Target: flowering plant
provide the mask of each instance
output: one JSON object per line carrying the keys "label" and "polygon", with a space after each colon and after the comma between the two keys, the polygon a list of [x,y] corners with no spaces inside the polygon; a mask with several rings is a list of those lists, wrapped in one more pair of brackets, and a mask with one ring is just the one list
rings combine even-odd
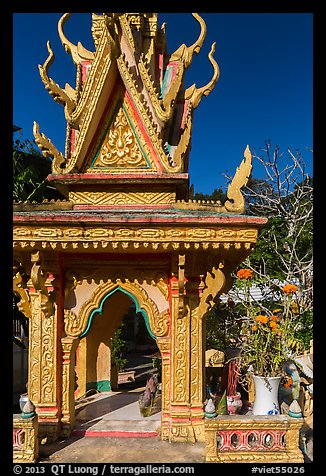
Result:
{"label": "flowering plant", "polygon": [[267,377],[271,377],[284,375],[282,363],[291,360],[291,356],[295,350],[299,350],[300,344],[295,335],[296,327],[296,323],[295,319],[298,312],[298,304],[296,294],[299,288],[292,284],[286,284],[282,289],[282,298],[277,309],[274,301],[265,304],[254,302],[250,294],[250,289],[252,281],[254,277],[253,272],[249,269],[242,269],[238,271],[237,276],[241,283],[242,288],[244,288],[246,297],[243,304],[247,315],[244,317],[241,331],[242,345],[241,359],[242,365],[256,375]]}

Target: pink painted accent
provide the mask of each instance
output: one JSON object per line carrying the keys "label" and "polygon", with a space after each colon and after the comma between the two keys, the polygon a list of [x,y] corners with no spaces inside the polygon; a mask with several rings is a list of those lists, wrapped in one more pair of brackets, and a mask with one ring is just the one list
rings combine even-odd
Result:
{"label": "pink painted accent", "polygon": [[158,61],[159,75],[160,85],[162,85],[164,73],[163,69],[164,65],[163,63],[164,57],[163,53],[161,51],[158,56],[159,60]]}
{"label": "pink painted accent", "polygon": [[[112,96],[113,98],[117,88],[117,81],[116,81],[112,89],[111,93],[109,97],[103,113],[97,126],[96,129],[95,133],[88,148],[84,161],[84,163],[87,163],[90,154],[97,138],[105,117],[110,106],[112,102]],[[88,175],[86,174],[70,174],[73,175]]]}
{"label": "pink painted accent", "polygon": [[41,406],[37,406],[37,414],[40,410],[40,412],[44,411],[46,412],[56,410],[58,409],[57,406],[44,406],[46,407]]}
{"label": "pink painted accent", "polygon": [[[219,224],[223,225],[228,224],[232,226],[237,225],[263,225],[267,222],[267,218],[260,217],[240,216],[211,216],[207,211],[207,215],[199,217],[195,216],[151,217],[149,218],[144,214],[137,217],[128,217],[128,220],[123,216],[94,215],[91,213],[82,215],[70,213],[68,216],[63,212],[62,214],[56,213],[52,215],[42,215],[42,217],[38,217],[38,223],[53,222],[69,223],[78,221],[79,223],[83,222],[96,223],[164,223],[180,223],[195,224],[204,223],[208,226],[214,224]],[[35,222],[35,217],[32,215],[21,215],[20,212],[16,212],[13,216],[13,222]]]}
{"label": "pink painted accent", "polygon": [[87,74],[89,69],[91,65],[91,62],[89,60],[86,60],[82,61],[82,83],[84,84],[87,78]]}
{"label": "pink painted accent", "polygon": [[82,430],[76,429],[72,431],[72,434],[76,436],[93,437],[100,437],[123,438],[139,438],[154,437],[159,436],[157,432],[138,432],[116,431],[104,431],[86,430]]}
{"label": "pink painted accent", "polygon": [[[278,451],[286,449],[282,442],[282,438],[286,433],[281,430],[218,430],[217,435],[222,436],[222,443],[218,450],[219,451],[250,451],[254,452],[259,451]],[[256,437],[256,444],[251,447],[248,442],[248,436],[252,434]],[[271,435],[272,439],[272,443],[270,447],[263,444],[265,436]],[[231,440],[233,435],[236,435],[238,438],[238,442],[236,446],[233,446]]]}
{"label": "pink painted accent", "polygon": [[159,173],[162,173],[163,169],[159,158],[157,154],[142,122],[130,96],[128,91],[126,89],[125,96],[133,112],[134,116],[135,119],[148,145],[151,150],[152,154],[152,158],[153,158],[156,165]]}
{"label": "pink painted accent", "polygon": [[67,183],[75,181],[82,183],[93,180],[104,179],[109,179],[113,180],[122,179],[135,179],[133,178],[156,180],[164,180],[172,182],[176,180],[181,180],[186,181],[189,177],[189,173],[175,173],[171,174],[150,172],[124,173],[108,173],[85,173],[63,174],[50,174],[46,177],[48,181],[62,181],[63,183]]}
{"label": "pink painted accent", "polygon": [[188,107],[189,101],[185,101],[183,111],[181,122],[181,129],[184,129],[185,127],[186,120],[188,109]]}
{"label": "pink painted accent", "polygon": [[192,419],[188,417],[182,418],[176,418],[172,417],[171,420],[174,422],[184,422],[186,421],[188,422]]}
{"label": "pink painted accent", "polygon": [[24,429],[13,429],[13,449],[17,449],[19,450],[23,449],[23,444],[21,440],[22,433],[23,435],[25,431]]}
{"label": "pink painted accent", "polygon": [[177,70],[179,66],[179,62],[177,61],[173,61],[169,63],[168,66],[174,66],[173,71],[171,78],[171,84],[175,78]]}
{"label": "pink painted accent", "polygon": [[[121,205],[74,205],[74,210],[86,210],[90,209],[90,210],[94,209],[95,206],[97,210],[121,210]],[[147,209],[153,210],[158,209],[168,209],[172,207],[168,204],[151,205],[129,204],[125,204],[124,207],[126,209],[137,209],[142,208],[142,210]]]}
{"label": "pink painted accent", "polygon": [[71,151],[72,153],[75,149],[76,132],[77,131],[73,128],[71,129],[70,138],[70,143]]}

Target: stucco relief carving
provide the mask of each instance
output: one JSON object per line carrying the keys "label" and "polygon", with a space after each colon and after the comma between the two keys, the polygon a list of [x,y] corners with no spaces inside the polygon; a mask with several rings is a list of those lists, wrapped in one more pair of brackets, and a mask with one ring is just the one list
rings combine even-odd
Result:
{"label": "stucco relief carving", "polygon": [[93,292],[90,298],[84,302],[80,309],[78,315],[70,310],[65,310],[65,330],[66,334],[72,337],[78,337],[86,330],[90,314],[95,310],[100,308],[102,302],[106,295],[112,292],[121,290],[126,292],[134,297],[138,303],[140,310],[145,311],[149,321],[150,328],[155,336],[161,337],[166,335],[168,331],[168,309],[160,312],[157,305],[149,296],[146,290],[140,284],[135,281],[131,283],[128,279],[122,280],[118,278],[114,281],[109,280],[98,285]]}

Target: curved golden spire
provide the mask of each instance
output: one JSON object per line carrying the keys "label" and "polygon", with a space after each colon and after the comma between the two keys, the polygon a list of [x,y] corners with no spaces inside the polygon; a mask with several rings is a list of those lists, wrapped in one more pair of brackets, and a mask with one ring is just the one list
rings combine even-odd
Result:
{"label": "curved golden spire", "polygon": [[170,57],[170,61],[180,60],[183,59],[184,65],[187,69],[191,64],[194,53],[198,54],[200,51],[204,41],[206,34],[206,25],[204,19],[200,15],[196,13],[192,13],[193,17],[199,22],[201,29],[198,39],[189,47],[183,44],[173,53],[172,53]]}
{"label": "curved golden spire", "polygon": [[47,48],[49,53],[48,57],[44,63],[43,66],[39,65],[38,66],[41,78],[44,84],[46,89],[54,100],[59,103],[65,106],[65,111],[66,119],[69,120],[70,116],[74,109],[76,105],[75,100],[76,96],[76,92],[67,82],[64,89],[63,89],[48,76],[48,71],[49,67],[53,64],[55,57],[49,41],[47,43]]}
{"label": "curved golden spire", "polygon": [[194,84],[185,90],[185,99],[189,100],[194,108],[198,107],[199,104],[203,96],[208,96],[215,86],[220,75],[219,67],[216,61],[213,56],[215,49],[216,43],[214,42],[208,55],[208,57],[214,69],[213,77],[206,85],[198,89],[196,88],[196,84]]}
{"label": "curved golden spire", "polygon": [[39,131],[39,126],[34,120],[33,129],[33,133],[36,143],[42,152],[44,157],[53,157],[52,164],[52,173],[61,174],[66,172],[65,166],[66,162],[66,158],[63,155],[45,135]]}
{"label": "curved golden spire", "polygon": [[228,188],[227,192],[227,196],[228,200],[224,204],[226,210],[233,213],[244,213],[245,209],[245,201],[243,196],[241,192],[241,188],[247,184],[252,168],[252,155],[249,148],[248,144],[244,152],[244,158],[241,163],[239,167],[237,167],[236,172]]}
{"label": "curved golden spire", "polygon": [[64,48],[66,52],[71,54],[73,61],[76,66],[80,64],[82,60],[94,60],[94,53],[88,50],[79,42],[78,42],[77,46],[70,42],[67,38],[64,33],[63,27],[66,22],[73,13],[65,13],[60,19],[58,23],[58,31],[60,39]]}

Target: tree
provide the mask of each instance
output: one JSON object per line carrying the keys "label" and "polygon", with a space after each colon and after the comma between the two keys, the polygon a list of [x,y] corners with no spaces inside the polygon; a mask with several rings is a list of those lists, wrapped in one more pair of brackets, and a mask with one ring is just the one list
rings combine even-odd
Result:
{"label": "tree", "polygon": [[[63,197],[55,188],[51,186],[46,178],[51,172],[51,160],[45,157],[37,150],[32,142],[28,139],[22,141],[20,138],[13,141],[13,199],[17,201],[41,201],[44,199],[59,199]],[[14,132],[20,129],[14,128]]]}
{"label": "tree", "polygon": [[273,280],[277,279],[289,282],[297,280],[300,285],[302,310],[310,311],[312,307],[313,245],[313,180],[306,171],[306,165],[300,153],[294,153],[288,149],[288,155],[285,159],[278,146],[272,147],[271,142],[266,142],[266,147],[260,151],[264,154],[252,156],[262,165],[266,175],[262,180],[252,179],[244,189],[243,193],[248,204],[248,213],[252,215],[262,215],[270,219],[257,241],[257,245],[249,260],[249,264],[259,276]]}
{"label": "tree", "polygon": [[[51,172],[51,163],[50,159],[43,157],[41,153],[37,150],[32,142],[28,139],[23,141],[18,138],[13,143],[13,199],[16,201],[41,201],[44,199],[59,199],[64,197],[54,188],[50,186],[46,178]],[[14,294],[13,299],[13,318],[14,322],[19,323],[22,327],[26,336],[28,336],[28,320],[24,314],[19,311],[17,304],[18,298]],[[13,336],[14,342],[19,346],[25,348],[24,344],[15,336]],[[13,125],[13,132],[23,131],[18,127]]]}
{"label": "tree", "polygon": [[[273,146],[268,140],[258,154],[253,154],[253,160],[257,161],[263,171],[262,178],[250,177],[246,187],[242,189],[247,205],[247,214],[268,217],[268,222],[257,240],[255,249],[242,266],[250,269],[254,272],[255,280],[255,285],[261,288],[264,300],[256,304],[267,309],[273,305],[273,297],[281,295],[284,282],[298,284],[300,297],[298,301],[299,307],[295,315],[297,323],[297,336],[304,344],[305,348],[309,348],[309,342],[312,336],[313,276],[313,228],[313,180],[307,172],[307,167],[300,152],[293,153],[289,148],[286,157],[280,150],[278,146]],[[241,306],[243,298],[242,290],[235,285],[230,291],[237,304],[232,310],[223,303],[213,310],[214,318],[210,315],[207,320],[207,327],[208,345],[224,339],[223,346],[228,345],[226,336],[223,332],[223,326],[228,325],[232,330],[236,330],[241,318]],[[230,181],[233,177],[223,174]],[[234,334],[230,338],[234,340]]]}
{"label": "tree", "polygon": [[214,191],[210,194],[204,194],[200,192],[192,193],[192,199],[196,200],[207,201],[219,201],[223,204],[227,199],[227,195],[223,192],[222,188],[218,188],[220,189],[214,189]]}

